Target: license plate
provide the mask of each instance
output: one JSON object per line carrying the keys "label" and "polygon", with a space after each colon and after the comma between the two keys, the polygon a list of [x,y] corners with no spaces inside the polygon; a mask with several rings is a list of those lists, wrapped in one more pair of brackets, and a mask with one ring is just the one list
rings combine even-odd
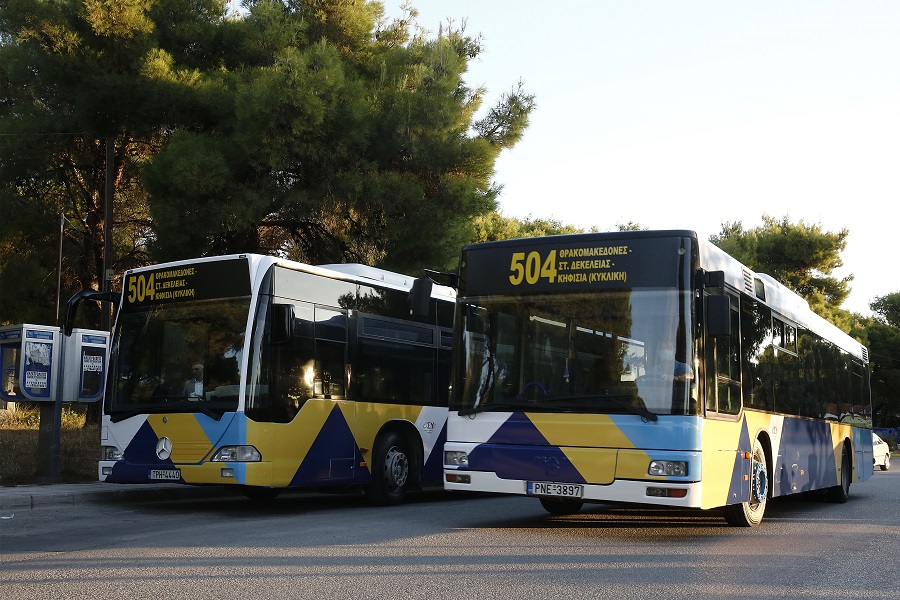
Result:
{"label": "license plate", "polygon": [[149,480],[179,481],[181,477],[180,470],[176,469],[168,470],[154,470],[149,470]]}
{"label": "license plate", "polygon": [[583,486],[579,484],[575,484],[548,482],[527,482],[527,494],[529,495],[574,498],[581,498],[583,495]]}

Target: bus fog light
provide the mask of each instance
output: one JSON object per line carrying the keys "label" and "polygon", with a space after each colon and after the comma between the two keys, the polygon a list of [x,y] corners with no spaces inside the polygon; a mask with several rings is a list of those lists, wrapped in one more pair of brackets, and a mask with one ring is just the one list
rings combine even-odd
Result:
{"label": "bus fog light", "polygon": [[471,484],[471,476],[468,474],[451,473],[447,473],[445,476],[446,481],[450,483],[467,484]]}
{"label": "bus fog light", "polygon": [[648,487],[646,490],[646,495],[650,497],[684,498],[687,494],[687,489],[681,488],[668,488]]}
{"label": "bus fog light", "polygon": [[466,452],[462,451],[444,451],[444,464],[452,466],[468,466],[468,456]]}
{"label": "bus fog light", "polygon": [[117,447],[113,446],[101,446],[101,460],[110,461],[119,461],[123,460],[123,453]]}
{"label": "bus fog light", "polygon": [[688,463],[685,461],[674,461],[654,460],[649,463],[648,474],[652,476],[686,476],[688,473]]}
{"label": "bus fog light", "polygon": [[234,478],[234,470],[231,468],[222,468],[220,472],[221,477],[224,478]]}
{"label": "bus fog light", "polygon": [[102,467],[101,470],[103,476],[107,476],[112,475],[113,469],[112,467]]}
{"label": "bus fog light", "polygon": [[225,446],[219,449],[212,458],[213,462],[261,462],[261,455],[255,447],[247,445],[241,445],[239,446]]}

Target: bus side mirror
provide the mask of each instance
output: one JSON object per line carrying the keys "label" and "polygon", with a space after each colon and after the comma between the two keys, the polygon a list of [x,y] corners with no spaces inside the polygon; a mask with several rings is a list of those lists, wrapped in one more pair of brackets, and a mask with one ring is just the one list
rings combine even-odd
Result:
{"label": "bus side mirror", "polygon": [[71,336],[74,324],[77,309],[80,303],[85,300],[90,300],[100,302],[110,303],[117,308],[122,294],[109,291],[100,291],[87,289],[76,293],[68,300],[63,330],[65,337]]}
{"label": "bus side mirror", "polygon": [[277,303],[272,305],[272,313],[270,337],[271,344],[282,344],[287,342],[293,337],[294,313],[294,308],[292,304],[279,304]]}
{"label": "bus side mirror", "polygon": [[431,297],[433,282],[430,278],[416,278],[413,283],[409,295],[410,314],[419,317],[427,317],[430,311]]}
{"label": "bus side mirror", "polygon": [[712,296],[706,296],[706,327],[707,335],[714,337],[723,337],[731,335],[731,326],[730,301],[728,295],[716,295]]}

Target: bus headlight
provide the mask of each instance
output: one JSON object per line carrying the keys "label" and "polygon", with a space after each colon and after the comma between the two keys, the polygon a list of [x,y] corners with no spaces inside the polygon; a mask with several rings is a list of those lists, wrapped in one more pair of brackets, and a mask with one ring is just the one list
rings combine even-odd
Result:
{"label": "bus headlight", "polygon": [[241,445],[239,446],[225,446],[219,449],[214,455],[211,460],[214,462],[261,462],[261,454],[255,447],[247,445]]}
{"label": "bus headlight", "polygon": [[648,474],[652,476],[688,476],[688,463],[685,461],[676,461],[652,460],[649,465]]}
{"label": "bus headlight", "polygon": [[101,460],[108,461],[119,461],[123,460],[123,452],[114,446],[101,446]]}
{"label": "bus headlight", "polygon": [[451,466],[468,466],[468,456],[466,452],[462,451],[444,451],[444,464]]}

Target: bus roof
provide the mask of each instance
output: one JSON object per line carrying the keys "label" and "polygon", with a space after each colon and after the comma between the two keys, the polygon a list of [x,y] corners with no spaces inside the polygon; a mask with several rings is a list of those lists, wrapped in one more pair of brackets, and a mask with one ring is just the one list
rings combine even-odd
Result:
{"label": "bus roof", "polygon": [[[126,273],[171,267],[175,268],[205,262],[222,260],[245,259],[249,261],[251,272],[256,273],[266,270],[272,265],[277,264],[286,268],[303,271],[327,277],[337,278],[358,283],[374,283],[390,288],[409,291],[415,278],[411,276],[356,263],[338,264],[312,265],[278,257],[251,253],[237,254],[179,260],[132,269]],[[453,301],[456,296],[455,290],[446,286],[434,285],[432,291],[432,297]]]}

